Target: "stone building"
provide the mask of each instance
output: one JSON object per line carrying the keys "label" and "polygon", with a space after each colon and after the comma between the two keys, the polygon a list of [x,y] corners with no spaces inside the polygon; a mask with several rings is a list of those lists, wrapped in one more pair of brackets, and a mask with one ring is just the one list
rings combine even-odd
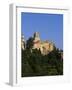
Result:
{"label": "stone building", "polygon": [[24,50],[26,46],[24,36],[22,34],[21,39],[21,48]]}
{"label": "stone building", "polygon": [[[42,41],[40,38],[40,36],[38,32],[35,32],[33,36],[33,48],[31,49],[36,49],[40,50],[43,55],[45,55],[52,51],[54,48],[54,44],[53,43],[46,40],[47,41]],[[22,34],[21,41],[21,47],[24,51],[26,47],[26,42],[23,35]]]}
{"label": "stone building", "polygon": [[33,43],[33,49],[40,49],[41,53],[44,55],[48,54],[50,52],[54,49],[54,44],[52,42],[46,41],[42,41],[41,42],[40,37],[38,32],[35,32],[33,38],[34,38]]}

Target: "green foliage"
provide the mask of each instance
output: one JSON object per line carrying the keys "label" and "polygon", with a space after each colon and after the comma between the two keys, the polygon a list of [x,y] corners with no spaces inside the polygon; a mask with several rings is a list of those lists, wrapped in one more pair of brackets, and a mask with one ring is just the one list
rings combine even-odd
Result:
{"label": "green foliage", "polygon": [[33,46],[33,38],[31,37],[27,40],[26,45],[26,49],[31,49]]}
{"label": "green foliage", "polygon": [[61,52],[57,49],[56,48],[51,52],[47,55],[42,55],[40,51],[41,50],[33,49],[31,53],[31,50],[29,48],[30,46],[26,49],[25,50],[21,50],[22,52],[22,66],[21,64],[22,68],[22,77],[33,76],[40,76],[49,75],[47,76],[56,75],[63,75],[63,61],[61,59],[61,54],[58,52]]}

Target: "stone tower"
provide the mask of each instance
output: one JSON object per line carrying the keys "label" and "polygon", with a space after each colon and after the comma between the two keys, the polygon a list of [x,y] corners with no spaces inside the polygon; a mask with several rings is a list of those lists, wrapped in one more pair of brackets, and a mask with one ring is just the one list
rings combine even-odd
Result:
{"label": "stone tower", "polygon": [[34,35],[34,41],[40,41],[40,37],[38,32],[35,32]]}
{"label": "stone tower", "polygon": [[21,47],[24,51],[26,45],[25,42],[24,35],[22,35],[21,38]]}
{"label": "stone tower", "polygon": [[35,32],[33,38],[34,38],[33,43],[34,43],[33,50],[35,48],[39,49],[40,45],[40,37],[38,32]]}

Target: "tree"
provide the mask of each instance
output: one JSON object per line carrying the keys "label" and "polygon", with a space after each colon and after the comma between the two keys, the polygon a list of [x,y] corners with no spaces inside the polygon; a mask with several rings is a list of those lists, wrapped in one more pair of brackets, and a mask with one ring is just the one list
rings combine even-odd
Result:
{"label": "tree", "polygon": [[27,40],[26,45],[26,49],[32,49],[33,45],[33,38],[31,37]]}
{"label": "tree", "polygon": [[[63,60],[62,62],[61,57],[60,50],[55,47],[54,50],[46,55],[41,54],[41,51],[36,49],[32,49],[33,46],[33,39],[31,36],[27,41],[26,45],[26,49],[24,50],[22,50],[22,77],[27,76],[36,76],[51,75],[63,75]],[[32,50],[32,53],[31,51]]]}

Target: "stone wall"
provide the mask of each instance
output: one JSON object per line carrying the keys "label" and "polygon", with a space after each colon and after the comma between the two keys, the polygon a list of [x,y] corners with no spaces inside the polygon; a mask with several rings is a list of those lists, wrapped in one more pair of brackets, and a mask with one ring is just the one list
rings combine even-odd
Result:
{"label": "stone wall", "polygon": [[33,49],[40,49],[42,54],[44,54],[44,55],[49,53],[50,52],[54,49],[54,47],[53,43],[46,41],[41,41],[39,35],[40,34],[36,32],[35,34],[34,32],[34,38],[33,45]]}

